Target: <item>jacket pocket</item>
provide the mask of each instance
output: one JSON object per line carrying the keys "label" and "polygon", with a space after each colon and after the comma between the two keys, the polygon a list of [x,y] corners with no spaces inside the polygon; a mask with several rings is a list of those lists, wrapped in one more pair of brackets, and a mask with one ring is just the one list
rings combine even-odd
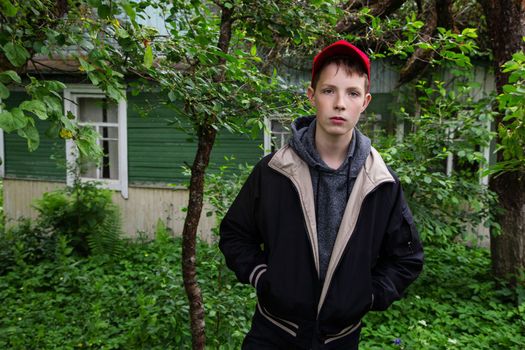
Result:
{"label": "jacket pocket", "polygon": [[264,317],[273,324],[288,333],[294,337],[296,337],[299,326],[292,322],[284,319],[280,317],[276,316],[270,312],[260,303],[257,303],[257,307],[262,316]]}
{"label": "jacket pocket", "polygon": [[259,290],[258,286],[260,285],[260,280],[263,274],[266,272],[267,268],[267,264],[260,264],[255,267],[252,271],[249,277],[249,280],[250,284],[256,289],[257,293]]}
{"label": "jacket pocket", "polygon": [[331,342],[342,338],[347,336],[351,334],[358,329],[361,325],[361,321],[360,321],[355,324],[349,325],[351,326],[346,327],[339,332],[335,334],[332,334],[326,335],[326,340],[325,338],[324,344],[327,344]]}

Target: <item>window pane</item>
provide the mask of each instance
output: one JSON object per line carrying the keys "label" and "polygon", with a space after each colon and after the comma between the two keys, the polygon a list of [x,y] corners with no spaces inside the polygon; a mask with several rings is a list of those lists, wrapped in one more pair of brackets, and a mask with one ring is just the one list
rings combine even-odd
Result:
{"label": "window pane", "polygon": [[78,98],[78,110],[79,118],[80,122],[102,122],[103,110],[102,105],[102,99],[96,98]]}
{"label": "window pane", "polygon": [[78,105],[78,115],[80,122],[87,123],[101,123],[105,122],[112,123],[118,123],[118,115],[117,104],[113,103],[106,99],[100,98],[87,98],[83,97],[77,99]]}
{"label": "window pane", "polygon": [[107,117],[106,122],[111,123],[118,123],[118,108],[117,104],[108,100],[107,107]]}
{"label": "window pane", "polygon": [[100,129],[101,137],[105,140],[111,140],[115,141],[118,140],[118,127],[100,127]]}
{"label": "window pane", "polygon": [[280,148],[285,145],[288,141],[291,135],[288,127],[284,125],[281,121],[277,120],[271,120],[271,133],[272,151]]}
{"label": "window pane", "polygon": [[102,146],[104,155],[101,170],[101,178],[108,179],[118,179],[119,174],[118,171],[118,141],[114,141],[102,140]]}
{"label": "window pane", "polygon": [[86,160],[81,156],[80,163],[80,176],[86,178],[97,179],[97,170],[96,163],[91,161],[89,162]]}

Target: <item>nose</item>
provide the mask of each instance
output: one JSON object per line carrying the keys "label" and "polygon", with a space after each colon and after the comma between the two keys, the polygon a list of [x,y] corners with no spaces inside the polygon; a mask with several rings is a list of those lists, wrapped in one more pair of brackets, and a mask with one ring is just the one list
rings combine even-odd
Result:
{"label": "nose", "polygon": [[340,94],[337,94],[334,103],[335,103],[334,108],[337,110],[342,111],[346,109],[344,101],[344,97]]}

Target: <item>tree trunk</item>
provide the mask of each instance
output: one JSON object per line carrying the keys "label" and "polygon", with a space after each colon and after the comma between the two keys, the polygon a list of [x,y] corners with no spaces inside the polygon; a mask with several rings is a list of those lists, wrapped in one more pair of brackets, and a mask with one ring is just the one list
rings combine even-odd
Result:
{"label": "tree trunk", "polygon": [[[516,274],[521,269],[525,269],[525,171],[523,169],[505,173],[491,179],[490,188],[497,193],[499,201],[499,207],[504,210],[496,215],[503,232],[498,236],[491,236],[491,250],[493,271],[496,277],[504,278],[514,283]],[[501,71],[501,65],[511,59],[512,54],[525,48],[521,37],[525,35],[525,0],[480,0],[487,19],[488,29],[494,60],[496,79],[496,85],[498,93],[502,93],[502,86],[508,82],[508,76]],[[498,115],[496,119],[496,126],[503,122],[503,115]],[[504,158],[500,151],[497,155],[498,162]]]}
{"label": "tree trunk", "polygon": [[[202,212],[204,191],[205,170],[208,166],[211,153],[217,132],[214,127],[215,119],[214,114],[205,118],[202,124],[198,126],[198,146],[191,172],[188,207],[183,229],[182,268],[184,284],[189,303],[191,333],[192,337],[192,349],[197,350],[205,350],[205,314],[202,295],[196,276],[196,237],[199,220]],[[228,53],[231,39],[232,23],[232,10],[222,6],[221,23],[217,47],[224,53]],[[224,81],[226,59],[221,57],[218,64],[221,68],[213,80],[219,84]]]}
{"label": "tree trunk", "polygon": [[203,204],[203,199],[205,171],[209,163],[210,156],[216,135],[216,130],[208,124],[199,129],[198,136],[198,146],[194,162],[192,166],[189,193],[188,211],[186,216],[182,235],[183,239],[182,254],[182,266],[184,285],[189,302],[190,318],[190,323],[192,338],[192,345],[194,350],[200,350],[205,348],[205,332],[204,311],[202,294],[197,281],[196,272],[196,236],[198,224],[201,215]]}

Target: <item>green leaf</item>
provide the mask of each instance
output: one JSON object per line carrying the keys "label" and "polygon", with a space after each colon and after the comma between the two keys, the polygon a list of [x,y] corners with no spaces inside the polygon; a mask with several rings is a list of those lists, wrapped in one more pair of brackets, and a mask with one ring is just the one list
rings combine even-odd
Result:
{"label": "green leaf", "polygon": [[129,1],[125,0],[121,2],[121,4],[125,12],[133,23],[135,22],[136,18],[136,13],[134,9],[131,5]]}
{"label": "green leaf", "polygon": [[30,101],[25,101],[21,103],[20,108],[27,111],[31,112],[38,116],[41,120],[46,120],[48,117],[46,105],[41,101],[36,100],[32,100]]}
{"label": "green leaf", "polygon": [[11,3],[9,0],[1,0],[0,2],[2,10],[2,13],[7,17],[14,17],[18,12],[18,8],[12,4]]}
{"label": "green leaf", "polygon": [[476,38],[478,37],[475,28],[466,28],[462,31],[462,35],[466,36],[470,38]]}
{"label": "green leaf", "polygon": [[54,113],[58,114],[62,114],[62,107],[61,100],[55,97],[51,96],[43,96],[43,101],[46,105],[49,110],[48,111],[48,115]]}
{"label": "green leaf", "polygon": [[106,19],[110,17],[111,15],[111,8],[107,5],[99,5],[97,9],[98,14],[100,18]]}
{"label": "green leaf", "polygon": [[150,68],[152,66],[153,60],[153,55],[152,48],[149,44],[145,49],[143,63],[147,68]]}
{"label": "green leaf", "polygon": [[15,67],[19,67],[26,63],[26,62],[30,57],[30,55],[26,48],[18,44],[12,43],[14,42],[9,42],[3,46],[3,49],[7,58]]}
{"label": "green leaf", "polygon": [[27,126],[22,129],[19,129],[18,132],[19,136],[26,138],[29,151],[32,152],[36,150],[38,148],[40,140],[39,134],[37,129],[35,126],[28,124]]}
{"label": "green leaf", "polygon": [[28,118],[24,114],[22,110],[18,108],[14,108],[10,111],[4,111],[0,113],[0,128],[9,133],[13,131],[21,129],[25,127],[28,123]]}
{"label": "green leaf", "polygon": [[1,82],[0,83],[0,99],[7,99],[9,97],[10,93],[7,87]]}
{"label": "green leaf", "polygon": [[124,98],[126,97],[124,96],[122,91],[111,85],[108,85],[107,88],[107,93],[109,97],[113,100],[117,102]]}
{"label": "green leaf", "polygon": [[82,68],[85,72],[90,72],[94,70],[95,70],[95,68],[94,66],[90,64],[82,58],[80,57],[78,57],[79,62]]}
{"label": "green leaf", "polygon": [[118,37],[123,38],[129,38],[130,36],[128,32],[125,29],[121,28],[116,28],[115,31]]}
{"label": "green leaf", "polygon": [[19,75],[14,71],[13,70],[9,70],[1,73],[0,74],[0,82],[7,83],[13,81],[20,84],[21,83],[21,79]]}

